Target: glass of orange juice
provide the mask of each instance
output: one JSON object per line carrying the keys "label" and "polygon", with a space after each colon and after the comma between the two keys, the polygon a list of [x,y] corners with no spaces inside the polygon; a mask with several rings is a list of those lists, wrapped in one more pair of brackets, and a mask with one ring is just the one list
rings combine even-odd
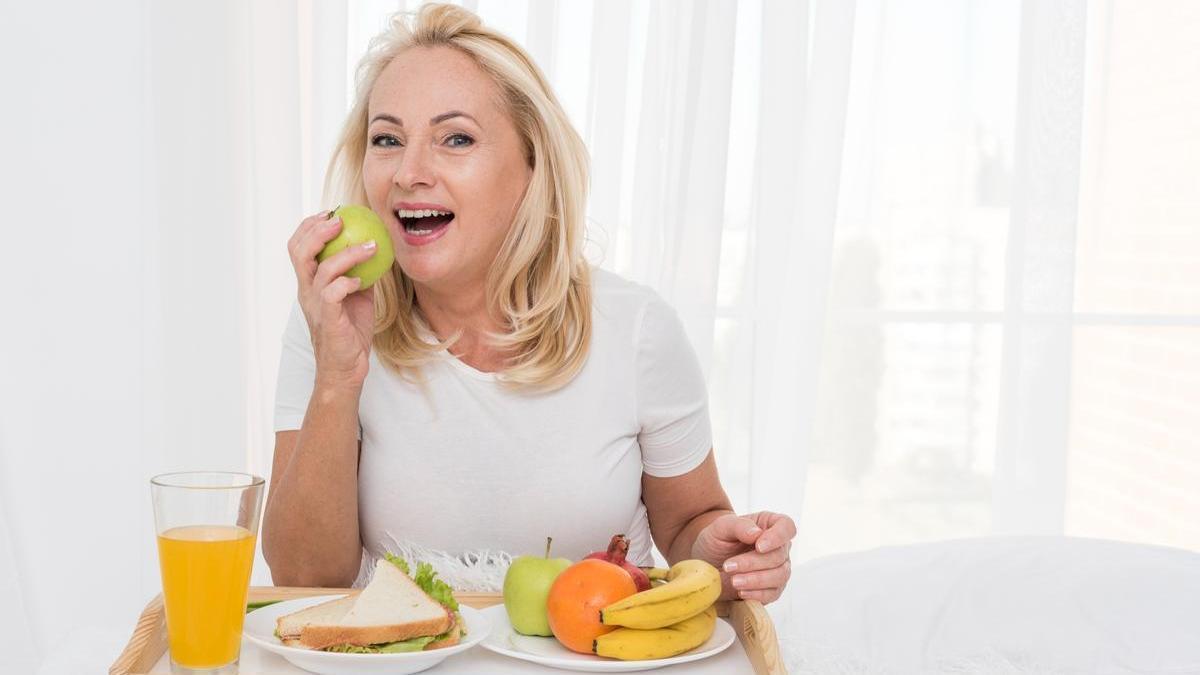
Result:
{"label": "glass of orange juice", "polygon": [[171,666],[174,673],[234,673],[237,669],[249,582],[258,531],[264,479],[249,474],[218,472],[182,472],[155,476],[151,481]]}

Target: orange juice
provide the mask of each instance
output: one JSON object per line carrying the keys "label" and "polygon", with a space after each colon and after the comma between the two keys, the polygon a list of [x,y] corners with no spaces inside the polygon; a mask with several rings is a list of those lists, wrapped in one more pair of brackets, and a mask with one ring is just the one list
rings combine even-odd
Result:
{"label": "orange juice", "polygon": [[229,664],[238,657],[250,575],[255,547],[255,535],[244,527],[204,525],[172,528],[157,536],[170,651],[173,660],[180,665],[191,668],[214,668]]}

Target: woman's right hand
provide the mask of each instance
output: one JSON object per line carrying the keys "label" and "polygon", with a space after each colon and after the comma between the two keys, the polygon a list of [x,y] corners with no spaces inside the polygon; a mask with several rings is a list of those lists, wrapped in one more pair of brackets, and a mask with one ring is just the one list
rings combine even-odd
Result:
{"label": "woman's right hand", "polygon": [[316,257],[328,241],[336,237],[342,228],[341,218],[332,217],[332,212],[323,212],[304,219],[288,242],[289,255],[297,276],[299,301],[310,331],[316,360],[317,384],[341,387],[360,387],[367,374],[374,327],[374,287],[359,292],[360,279],[344,276],[348,270],[374,255],[374,242],[346,248],[318,264]]}

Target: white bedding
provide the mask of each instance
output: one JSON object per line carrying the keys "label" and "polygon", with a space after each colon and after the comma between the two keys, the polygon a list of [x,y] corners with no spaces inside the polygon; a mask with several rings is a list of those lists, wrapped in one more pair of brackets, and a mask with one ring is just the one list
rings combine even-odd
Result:
{"label": "white bedding", "polygon": [[798,672],[828,674],[873,673],[1084,673],[1100,675],[1138,673],[1200,673],[1200,554],[1177,549],[1066,537],[996,537],[887,548],[816,559],[793,569],[786,635],[780,635],[786,659]]}

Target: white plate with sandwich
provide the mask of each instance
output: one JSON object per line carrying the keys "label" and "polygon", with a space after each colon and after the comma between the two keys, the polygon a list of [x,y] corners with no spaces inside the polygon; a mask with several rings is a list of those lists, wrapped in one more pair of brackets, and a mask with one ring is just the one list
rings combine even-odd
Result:
{"label": "white plate with sandwich", "polygon": [[401,560],[389,557],[378,562],[372,580],[361,592],[342,596],[319,596],[282,602],[258,609],[246,615],[243,632],[246,638],[258,646],[280,655],[297,667],[321,674],[348,673],[359,675],[416,673],[425,670],[458,653],[465,651],[486,638],[491,629],[491,622],[484,614],[467,606],[454,603],[448,587],[436,577],[428,566],[419,564],[415,581]]}

